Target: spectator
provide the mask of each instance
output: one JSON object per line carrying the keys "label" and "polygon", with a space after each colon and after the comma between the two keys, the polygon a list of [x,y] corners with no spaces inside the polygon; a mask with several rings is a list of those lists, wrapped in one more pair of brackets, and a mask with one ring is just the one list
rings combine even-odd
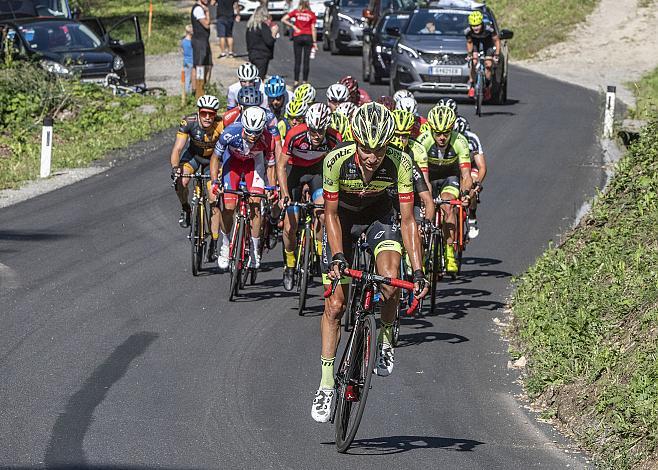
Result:
{"label": "spectator", "polygon": [[278,36],[279,28],[277,24],[272,22],[265,6],[258,6],[247,23],[246,40],[249,61],[257,67],[262,82],[265,79],[269,63],[274,55],[274,47],[276,39]]}
{"label": "spectator", "polygon": [[[309,0],[300,0],[298,8],[286,14],[282,19],[282,23],[293,29],[293,44],[295,60],[294,65],[294,86],[296,87],[299,83],[299,77],[302,60],[304,61],[303,68],[303,81],[307,83],[310,69],[310,58],[311,48],[317,48],[316,25],[316,16],[310,8]],[[295,19],[294,25],[288,20]]]}
{"label": "spectator", "polygon": [[216,24],[219,48],[220,50],[219,59],[227,56],[234,57],[233,44],[233,28],[234,22],[240,22],[240,12],[238,0],[217,0],[217,7],[216,12],[217,20]]}
{"label": "spectator", "polygon": [[[197,82],[209,82],[212,68],[212,58],[209,40],[210,36],[210,12],[208,6],[208,0],[197,0],[191,11],[191,18],[193,30],[192,40],[193,56],[193,62]],[[196,95],[203,94],[203,85],[196,87]]]}
{"label": "spectator", "polygon": [[193,30],[192,25],[187,25],[185,29],[185,36],[182,38],[180,46],[183,56],[183,67],[186,93],[191,93],[191,87],[193,63],[192,34]]}

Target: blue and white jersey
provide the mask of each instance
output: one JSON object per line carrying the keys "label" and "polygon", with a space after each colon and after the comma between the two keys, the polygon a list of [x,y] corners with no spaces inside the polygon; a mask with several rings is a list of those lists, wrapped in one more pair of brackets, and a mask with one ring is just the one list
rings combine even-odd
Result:
{"label": "blue and white jersey", "polygon": [[257,141],[252,144],[243,138],[243,126],[241,122],[236,122],[225,128],[215,146],[214,154],[224,162],[231,158],[235,158],[243,160],[250,159],[261,159],[270,166],[275,160],[274,143],[274,139],[270,132],[266,129]]}

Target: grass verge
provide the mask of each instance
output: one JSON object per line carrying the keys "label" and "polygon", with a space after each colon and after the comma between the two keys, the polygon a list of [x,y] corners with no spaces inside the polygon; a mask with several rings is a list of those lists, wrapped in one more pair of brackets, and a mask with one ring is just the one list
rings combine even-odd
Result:
{"label": "grass verge", "polygon": [[85,84],[56,77],[47,73],[38,66],[23,62],[0,67],[0,189],[17,187],[25,180],[34,179],[38,176],[40,163],[41,123],[46,114],[55,116],[52,163],[52,170],[87,166],[93,161],[101,158],[111,150],[125,147],[135,142],[146,139],[155,133],[178,124],[182,115],[193,110],[193,96],[187,105],[181,106],[180,97],[155,97],[136,95],[121,97],[113,96],[110,91],[92,84]]}
{"label": "grass verge", "polygon": [[610,468],[658,468],[658,116],[655,116],[618,165],[615,177],[608,189],[595,202],[591,212],[560,247],[549,249],[521,279],[513,300],[515,348],[528,359],[525,382],[529,396],[545,406],[545,415],[552,415],[600,459],[603,466]]}
{"label": "grass verge", "polygon": [[643,76],[638,83],[630,83],[630,87],[633,91],[636,99],[636,108],[630,112],[631,116],[637,119],[648,119],[650,116],[658,114],[658,67]]}
{"label": "grass verge", "polygon": [[132,1],[124,0],[78,0],[77,4],[82,9],[84,16],[97,16],[103,18],[107,28],[126,16],[138,15],[140,23],[147,56],[177,51],[181,39],[184,35],[184,28],[190,21],[190,9],[177,7],[177,2],[165,0],[153,0],[153,6],[154,10],[151,37],[147,35],[148,22],[149,0],[136,0]]}
{"label": "grass verge", "polygon": [[490,0],[486,3],[491,7],[501,27],[514,30],[514,37],[509,43],[511,54],[514,59],[528,59],[545,47],[565,40],[569,32],[573,30],[574,26],[583,21],[593,10],[598,3],[598,0],[530,0],[526,1],[512,0]]}

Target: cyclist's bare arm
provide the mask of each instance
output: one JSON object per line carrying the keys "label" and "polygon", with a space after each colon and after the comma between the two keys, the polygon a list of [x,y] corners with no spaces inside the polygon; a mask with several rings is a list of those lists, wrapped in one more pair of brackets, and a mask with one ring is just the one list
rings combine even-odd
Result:
{"label": "cyclist's bare arm", "polygon": [[277,155],[276,162],[276,172],[277,178],[281,193],[281,201],[286,198],[290,199],[290,194],[288,193],[287,182],[287,167],[288,155],[282,152]]}
{"label": "cyclist's bare arm", "polygon": [[473,159],[478,169],[478,180],[481,184],[486,177],[487,169],[486,162],[484,154],[479,153],[474,155]]}
{"label": "cyclist's bare arm", "polygon": [[187,136],[177,135],[171,154],[170,159],[171,167],[174,168],[179,166],[180,162],[180,157],[187,143],[188,138]]}
{"label": "cyclist's bare arm", "polygon": [[422,268],[421,243],[414,215],[413,206],[413,201],[409,202],[400,202],[401,230],[404,246],[409,256],[413,270],[423,269]]}
{"label": "cyclist's bare arm", "polygon": [[[324,209],[325,213],[325,228],[326,230],[328,243],[332,254],[343,253],[343,245],[341,225],[338,215],[338,199],[332,200],[325,198],[325,205]],[[333,272],[335,277],[338,277],[337,268]],[[413,210],[412,212],[412,220],[413,218]],[[331,272],[329,277],[332,277]],[[415,225],[415,219],[414,221],[414,227]]]}
{"label": "cyclist's bare arm", "polygon": [[460,187],[462,191],[466,191],[472,188],[473,183],[470,171],[471,170],[470,165],[460,165]]}
{"label": "cyclist's bare arm", "polygon": [[435,215],[435,208],[431,192],[429,191],[424,191],[418,194],[425,208],[425,219],[429,220],[433,222]]}
{"label": "cyclist's bare arm", "polygon": [[474,46],[472,40],[469,38],[467,38],[467,43],[466,41],[467,49],[467,56],[472,56]]}
{"label": "cyclist's bare arm", "polygon": [[215,153],[213,153],[210,159],[210,171],[211,181],[215,181],[218,180],[219,173],[220,161],[219,156]]}

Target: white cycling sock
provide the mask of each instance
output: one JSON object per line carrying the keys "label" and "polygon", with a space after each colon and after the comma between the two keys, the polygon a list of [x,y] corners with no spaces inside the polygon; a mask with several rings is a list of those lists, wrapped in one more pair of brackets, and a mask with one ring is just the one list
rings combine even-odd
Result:
{"label": "white cycling sock", "polygon": [[226,246],[228,247],[230,242],[227,234],[220,230],[221,242],[222,246]]}
{"label": "white cycling sock", "polygon": [[259,249],[260,238],[258,237],[251,237],[253,252],[253,253],[257,254]]}

